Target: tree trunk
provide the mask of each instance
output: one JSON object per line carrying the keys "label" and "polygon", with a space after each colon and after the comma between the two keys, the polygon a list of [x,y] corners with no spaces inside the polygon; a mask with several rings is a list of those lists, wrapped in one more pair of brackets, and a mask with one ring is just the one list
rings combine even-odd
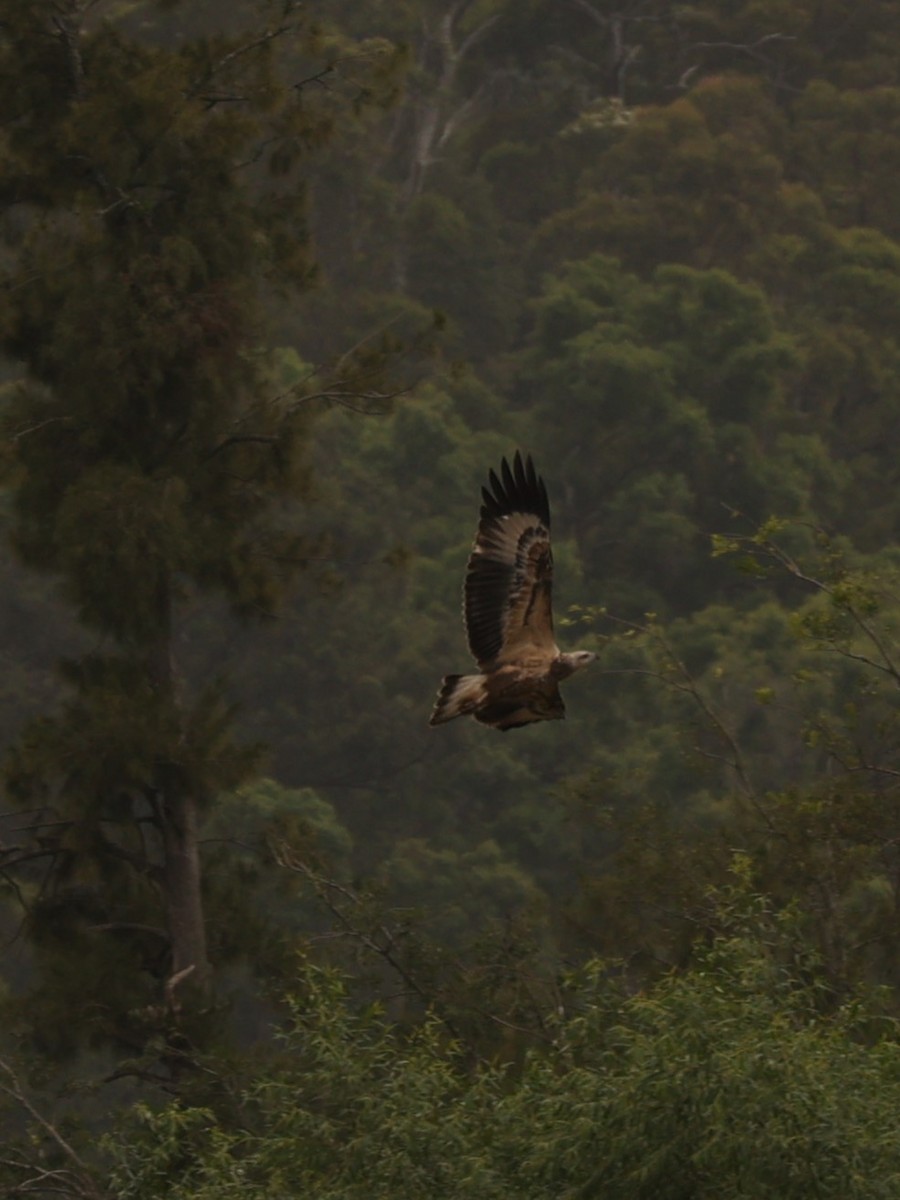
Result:
{"label": "tree trunk", "polygon": [[162,830],[165,859],[164,874],[167,921],[171,942],[172,968],[167,990],[167,1004],[177,1008],[174,993],[184,980],[192,991],[208,992],[211,973],[207,953],[198,840],[198,821],[196,800],[171,787],[161,797]]}
{"label": "tree trunk", "polygon": [[[207,995],[212,975],[207,952],[199,847],[197,797],[188,794],[176,764],[162,761],[157,766],[154,787],[157,796],[164,855],[164,901],[171,948],[171,971],[166,986],[166,1005],[176,1012],[179,1006],[176,988]],[[180,708],[178,680],[173,651],[173,621],[171,591],[167,579],[158,582],[159,633],[148,655],[148,670],[158,695],[176,708]]]}

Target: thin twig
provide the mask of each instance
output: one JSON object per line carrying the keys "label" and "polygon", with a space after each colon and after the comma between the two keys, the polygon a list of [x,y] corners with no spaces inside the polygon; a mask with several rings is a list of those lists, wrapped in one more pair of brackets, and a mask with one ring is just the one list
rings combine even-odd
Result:
{"label": "thin twig", "polygon": [[38,1111],[25,1094],[16,1073],[4,1060],[0,1060],[0,1070],[5,1072],[10,1081],[10,1086],[0,1084],[0,1091],[15,1101],[40,1127],[62,1151],[68,1160],[76,1166],[78,1171],[76,1178],[83,1194],[100,1200],[102,1193],[94,1184],[88,1167],[70,1144],[60,1133],[57,1128]]}
{"label": "thin twig", "polygon": [[[383,944],[365,930],[358,927],[334,898],[335,894],[356,908],[360,907],[360,897],[346,886],[318,874],[285,843],[281,843],[272,849],[279,864],[305,877],[313,886],[317,894],[328,910],[338,921],[347,935],[374,954],[383,959],[415,995],[431,1008],[435,1008],[435,999],[408,970],[394,952],[397,941],[397,934],[389,930],[384,924],[380,924],[377,931],[383,937]],[[451,1018],[438,1010],[438,1016],[454,1040],[463,1043],[460,1033]]]}

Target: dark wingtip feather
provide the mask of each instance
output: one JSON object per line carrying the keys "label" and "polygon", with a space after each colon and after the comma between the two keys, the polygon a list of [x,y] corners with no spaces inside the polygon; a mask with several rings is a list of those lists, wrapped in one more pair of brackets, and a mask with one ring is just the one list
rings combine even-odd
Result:
{"label": "dark wingtip feather", "polygon": [[549,528],[550,524],[549,501],[544,481],[537,473],[531,455],[524,457],[518,449],[514,454],[512,468],[505,456],[501,461],[500,476],[492,469],[488,473],[489,488],[482,487],[483,503],[481,513],[482,517],[499,517],[515,512],[532,512]]}

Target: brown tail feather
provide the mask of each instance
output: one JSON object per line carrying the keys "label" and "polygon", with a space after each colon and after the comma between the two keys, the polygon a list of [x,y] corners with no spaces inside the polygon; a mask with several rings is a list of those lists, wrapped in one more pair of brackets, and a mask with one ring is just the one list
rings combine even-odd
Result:
{"label": "brown tail feather", "polygon": [[475,710],[484,697],[484,675],[470,675],[466,676],[455,674],[444,677],[429,723],[432,726],[444,723]]}

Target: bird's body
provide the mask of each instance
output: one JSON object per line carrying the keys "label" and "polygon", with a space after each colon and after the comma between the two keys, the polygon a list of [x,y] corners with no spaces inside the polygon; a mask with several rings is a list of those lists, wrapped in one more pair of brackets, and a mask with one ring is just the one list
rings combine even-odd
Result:
{"label": "bird's body", "polygon": [[483,503],[475,543],[468,563],[464,592],[464,615],[469,647],[480,669],[478,674],[445,676],[429,723],[440,724],[467,713],[479,721],[504,731],[542,720],[564,719],[566,710],[557,684],[597,657],[591,652],[562,653],[554,640],[552,616],[552,561],[549,506],[545,485],[537,475],[530,457],[525,462],[517,451],[512,469],[504,458],[500,477],[490,471],[490,488],[482,488]]}

